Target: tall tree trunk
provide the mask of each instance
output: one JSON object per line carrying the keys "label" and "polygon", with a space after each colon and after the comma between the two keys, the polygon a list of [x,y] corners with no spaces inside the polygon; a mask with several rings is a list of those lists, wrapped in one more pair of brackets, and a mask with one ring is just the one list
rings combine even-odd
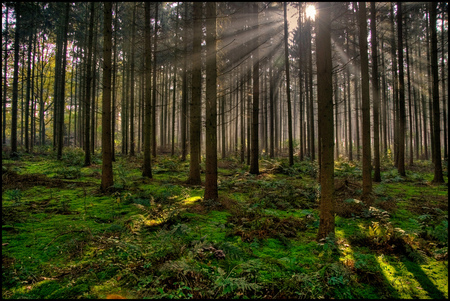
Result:
{"label": "tall tree trunk", "polygon": [[[441,45],[442,49],[441,68],[442,91],[443,95],[442,100],[443,98],[443,122],[444,138],[443,143],[444,141],[444,161],[447,161],[447,166],[448,164],[448,145],[447,126],[448,128],[447,119],[447,101],[448,101],[445,89],[448,88],[445,84],[445,63],[444,63],[446,51],[445,50],[444,27],[444,13],[442,13],[441,24]],[[447,18],[448,16],[448,10],[447,12]],[[447,23],[448,25],[448,21],[447,19]],[[448,61],[447,59],[447,63],[448,65]],[[447,43],[448,45],[448,40]],[[448,165],[447,168],[448,170]]]}
{"label": "tall tree trunk", "polygon": [[409,165],[412,166],[413,164],[413,127],[412,122],[413,118],[412,111],[412,104],[411,85],[411,81],[410,64],[409,53],[408,40],[407,31],[405,31],[405,38],[406,58],[407,70],[408,92],[408,98],[409,120],[409,130],[410,136],[408,137],[409,147]]}
{"label": "tall tree trunk", "polygon": [[[259,174],[259,139],[258,135],[259,117],[259,51],[258,49],[259,45],[258,38],[255,38],[255,41],[253,53],[253,98],[252,117],[251,140],[250,174]],[[253,6],[253,12],[252,12],[254,28],[254,36],[259,37],[258,10],[258,3],[254,3]]]}
{"label": "tall tree trunk", "polygon": [[372,184],[371,171],[372,167],[371,162],[370,128],[370,114],[369,81],[368,59],[367,34],[366,4],[367,3],[361,1],[359,4],[359,19],[358,17],[360,31],[359,34],[359,39],[361,63],[361,70],[362,110],[362,117],[363,121],[362,128],[362,163],[363,185],[363,198],[367,199],[372,190]]}
{"label": "tall tree trunk", "polygon": [[[187,30],[184,30],[184,34],[183,39],[184,40],[183,61],[182,95],[181,112],[181,153],[182,151],[181,158],[181,162],[186,160],[187,147],[186,143],[187,139],[186,135],[187,133],[187,74],[187,61],[188,57],[187,52],[187,41],[188,37]],[[185,29],[187,28],[188,4],[186,1],[184,4],[184,15]]]}
{"label": "tall tree trunk", "polygon": [[65,11],[64,24],[64,29],[62,35],[63,42],[62,59],[61,73],[60,92],[60,99],[59,114],[58,112],[59,117],[58,134],[59,132],[58,141],[58,149],[57,156],[58,160],[62,160],[62,151],[64,140],[64,122],[65,100],[65,81],[67,49],[67,37],[68,27],[69,21],[70,3],[66,3]]}
{"label": "tall tree trunk", "polygon": [[91,78],[92,76],[91,71],[91,67],[92,63],[91,61],[93,46],[93,30],[95,10],[95,3],[91,1],[90,10],[90,16],[89,29],[87,61],[86,78],[86,83],[85,106],[85,113],[84,111],[85,117],[85,144],[84,142],[85,150],[85,157],[84,166],[88,166],[91,165],[90,144],[90,122],[89,118],[90,112],[90,98]]}
{"label": "tall tree trunk", "polygon": [[156,89],[157,91],[156,82],[156,75],[157,53],[157,46],[158,24],[158,10],[159,2],[155,2],[155,24],[154,41],[153,39],[154,44],[153,48],[154,55],[153,60],[154,58],[153,65],[153,82],[152,87],[153,85],[152,106],[152,128],[151,126],[152,133],[151,137],[152,141],[152,156],[156,158]]}
{"label": "tall tree trunk", "polygon": [[5,31],[5,35],[4,35],[6,43],[5,44],[4,65],[4,75],[3,96],[2,118],[2,144],[6,144],[6,114],[7,92],[7,81],[8,77],[7,73],[8,59],[8,43],[9,25],[8,21],[9,17],[9,8],[7,5],[6,10],[6,16]]}
{"label": "tall tree trunk", "polygon": [[16,21],[16,25],[14,43],[14,60],[13,83],[12,101],[11,122],[11,157],[17,156],[17,122],[18,100],[18,90],[19,68],[19,43],[21,38],[20,34],[22,29],[22,17],[21,15],[22,11],[21,6],[23,5],[19,2],[15,2]]}
{"label": "tall tree trunk", "polygon": [[130,86],[131,84],[130,103],[130,156],[135,156],[135,132],[134,127],[135,95],[135,78],[134,74],[135,64],[135,47],[136,15],[136,5],[133,1],[132,27],[131,48],[131,61],[130,65],[131,71],[130,70],[131,75]]}
{"label": "tall tree trunk", "polygon": [[379,92],[378,67],[377,33],[376,28],[376,11],[375,2],[371,2],[371,20],[370,24],[371,30],[372,57],[372,77],[373,99],[373,110],[374,144],[374,175],[373,182],[381,182],[380,164],[379,127],[379,105],[380,101]]}
{"label": "tall tree trunk", "polygon": [[206,162],[205,185],[205,190],[204,199],[209,200],[217,200],[218,196],[217,175],[217,73],[216,50],[216,2],[206,2],[206,27],[207,33],[206,44],[207,48],[206,67],[206,141]]}
{"label": "tall tree trunk", "polygon": [[434,143],[433,149],[434,163],[434,177],[432,181],[434,183],[444,183],[444,180],[442,170],[441,156],[440,133],[440,120],[439,97],[439,89],[438,66],[438,61],[437,56],[438,52],[437,47],[436,19],[437,3],[433,2],[429,4],[430,14],[431,42],[431,65],[433,84],[433,121]]}
{"label": "tall tree trunk", "polygon": [[318,94],[318,126],[320,146],[320,176],[321,194],[319,207],[320,213],[320,221],[317,239],[320,240],[334,233],[335,226],[334,215],[334,159],[333,154],[334,142],[333,119],[333,97],[332,74],[331,35],[331,4],[328,2],[320,2],[317,17],[317,36],[316,40],[317,50],[316,55]]}
{"label": "tall tree trunk", "polygon": [[92,85],[91,108],[90,115],[91,113],[90,120],[91,123],[90,128],[91,133],[90,136],[90,150],[92,155],[94,155],[95,148],[96,142],[96,127],[95,125],[97,105],[97,99],[96,95],[97,87],[97,48],[98,32],[97,28],[98,24],[98,9],[97,5],[95,8],[94,25],[94,38],[93,45],[92,78]]}
{"label": "tall tree trunk", "polygon": [[32,81],[31,74],[32,64],[31,60],[33,36],[33,33],[31,29],[29,29],[28,42],[28,46],[27,69],[27,81],[26,88],[25,111],[25,149],[28,154],[30,150],[29,145],[29,123],[30,109],[29,105],[32,97],[31,94],[31,79]]}
{"label": "tall tree trunk", "polygon": [[400,94],[399,103],[399,121],[398,142],[399,140],[398,149],[398,171],[401,176],[406,176],[405,167],[405,132],[406,120],[405,103],[404,70],[403,51],[402,12],[402,3],[397,1],[397,19],[398,41],[398,56],[399,60],[398,64],[399,72],[399,96]]}
{"label": "tall tree trunk", "polygon": [[117,18],[118,6],[118,2],[115,2],[115,6],[114,27],[114,45],[113,47],[114,55],[112,71],[113,76],[112,77],[112,107],[111,130],[111,151],[112,161],[115,162],[115,144],[116,110],[116,77],[118,69],[116,59],[117,61],[117,34],[118,28],[117,24],[118,16]]}
{"label": "tall tree trunk", "polygon": [[201,42],[202,30],[201,26],[202,20],[202,2],[194,2],[193,7],[193,17],[194,23],[192,65],[193,63],[192,72],[192,96],[190,108],[190,171],[188,183],[195,185],[201,185],[199,156],[200,148],[201,124]]}
{"label": "tall tree trunk", "polygon": [[287,118],[288,122],[289,158],[289,164],[291,167],[294,163],[293,156],[293,150],[292,115],[291,103],[290,90],[290,77],[289,66],[288,43],[288,36],[287,15],[286,2],[284,2],[284,44],[285,48],[284,52],[285,58],[286,80],[286,90],[287,98],[288,114]]}
{"label": "tall tree trunk", "polygon": [[145,88],[145,108],[144,131],[144,158],[143,173],[143,177],[152,178],[151,159],[151,117],[151,44],[150,40],[151,36],[151,28],[150,24],[151,20],[150,15],[150,2],[145,2],[145,66],[145,77],[146,81]]}
{"label": "tall tree trunk", "polygon": [[102,114],[102,171],[101,190],[104,192],[113,185],[113,177],[111,145],[111,79],[112,33],[112,2],[104,2],[104,16],[103,33],[104,37],[103,58],[103,91]]}
{"label": "tall tree trunk", "polygon": [[178,19],[179,13],[179,2],[177,2],[176,18],[175,33],[175,51],[174,66],[173,87],[173,91],[172,112],[172,132],[171,151],[171,155],[174,156],[175,148],[175,121],[176,101],[177,82],[178,56],[178,39],[179,41],[178,32],[178,27],[179,27],[178,23],[179,17]]}

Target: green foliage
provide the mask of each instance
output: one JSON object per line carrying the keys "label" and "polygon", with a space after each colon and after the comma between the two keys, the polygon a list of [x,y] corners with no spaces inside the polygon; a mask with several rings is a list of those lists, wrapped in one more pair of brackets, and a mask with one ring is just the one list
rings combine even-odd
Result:
{"label": "green foliage", "polygon": [[[402,181],[387,183],[397,176],[395,171],[384,170],[389,181],[374,185],[374,201],[370,206],[358,200],[359,181],[346,181],[346,187],[337,191],[336,234],[316,243],[320,189],[315,179],[311,179],[317,164],[309,161],[297,162],[290,168],[286,160],[263,160],[266,168],[258,177],[240,169],[239,158],[223,160],[219,174],[220,188],[218,201],[190,201],[201,197],[203,189],[182,184],[188,165],[175,158],[159,156],[154,166],[162,172],[150,181],[141,178],[141,156],[131,159],[118,156],[114,167],[117,184],[121,189],[108,196],[99,192],[98,166],[84,167],[58,162],[53,157],[24,155],[17,161],[5,161],[6,175],[16,168],[18,177],[34,174],[30,181],[37,181],[35,186],[11,186],[3,191],[2,232],[2,290],[4,298],[103,298],[108,294],[120,291],[123,296],[138,298],[202,299],[207,298],[383,298],[440,296],[431,294],[433,287],[447,297],[448,224],[445,187],[415,185],[430,177],[429,164],[420,165]],[[339,183],[351,177],[358,178],[358,166],[352,163],[338,161],[336,173]],[[69,181],[61,181],[58,177],[70,177],[70,170],[95,175],[88,178],[78,177],[85,185],[66,186]],[[338,211],[346,206],[355,206],[353,214],[344,217]],[[66,149],[63,154],[76,157],[77,150]],[[53,174],[43,181],[37,173]],[[400,208],[395,211],[387,204],[394,204]],[[84,159],[84,153],[79,153],[79,159]]]}
{"label": "green foliage", "polygon": [[77,179],[81,177],[81,171],[80,167],[76,166],[66,166],[59,168],[56,172],[58,176],[64,179]]}
{"label": "green foliage", "polygon": [[14,206],[17,206],[21,204],[21,200],[23,196],[23,195],[20,189],[15,189],[11,190],[7,190],[5,193],[6,200],[10,201],[13,203],[10,205]]}
{"label": "green foliage", "polygon": [[65,166],[76,166],[81,167],[84,163],[85,152],[80,148],[78,147],[67,147],[63,149],[62,160],[64,162]]}

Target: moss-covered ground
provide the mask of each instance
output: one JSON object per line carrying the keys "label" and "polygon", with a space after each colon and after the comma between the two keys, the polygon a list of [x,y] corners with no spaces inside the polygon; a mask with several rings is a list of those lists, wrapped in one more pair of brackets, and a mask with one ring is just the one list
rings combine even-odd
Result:
{"label": "moss-covered ground", "polygon": [[[333,237],[317,241],[320,188],[317,179],[317,165],[311,161],[297,162],[290,168],[285,159],[260,159],[260,175],[249,175],[247,166],[234,159],[219,160],[219,201],[202,200],[203,186],[185,185],[189,171],[189,163],[165,156],[158,156],[153,163],[153,179],[141,178],[142,157],[131,158],[118,156],[114,165],[114,191],[106,195],[100,192],[101,170],[101,156],[96,154],[90,167],[83,167],[83,152],[78,149],[65,149],[62,161],[49,154],[22,155],[13,161],[4,155],[2,161],[2,298],[105,298],[109,297],[144,298],[448,298],[448,185],[432,185],[433,165],[428,161],[416,161],[402,178],[386,159],[382,171],[382,182],[373,184],[373,193],[369,201],[361,202],[361,166],[355,162],[337,161],[335,167],[336,207],[336,231]],[[444,180],[448,183],[446,168]]]}

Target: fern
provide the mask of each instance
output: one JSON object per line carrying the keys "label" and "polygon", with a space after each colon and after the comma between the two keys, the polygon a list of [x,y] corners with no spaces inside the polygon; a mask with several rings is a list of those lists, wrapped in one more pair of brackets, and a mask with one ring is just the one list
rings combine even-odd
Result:
{"label": "fern", "polygon": [[224,296],[230,293],[233,293],[237,291],[243,292],[250,291],[257,291],[262,287],[256,283],[251,283],[247,281],[244,277],[235,278],[230,276],[231,272],[227,275],[223,269],[219,267],[218,270],[219,277],[215,280],[214,285],[214,289],[217,290],[216,297],[220,291],[220,296]]}

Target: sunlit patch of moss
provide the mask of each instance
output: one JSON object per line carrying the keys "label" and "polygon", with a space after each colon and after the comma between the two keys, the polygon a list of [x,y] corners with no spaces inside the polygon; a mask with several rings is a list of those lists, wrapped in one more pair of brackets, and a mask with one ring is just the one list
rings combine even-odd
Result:
{"label": "sunlit patch of moss", "polygon": [[194,197],[190,197],[181,201],[181,204],[184,205],[190,205],[202,199],[201,198],[200,196],[192,196]]}
{"label": "sunlit patch of moss", "polygon": [[422,299],[435,298],[441,299],[448,298],[448,270],[446,264],[441,262],[437,262],[431,259],[429,264],[419,265],[411,262],[405,259],[399,260],[398,258],[390,256],[381,256],[383,255],[377,257],[377,261],[382,269],[383,273],[387,280],[395,289],[399,294],[401,298],[411,299],[412,298],[418,298]]}

